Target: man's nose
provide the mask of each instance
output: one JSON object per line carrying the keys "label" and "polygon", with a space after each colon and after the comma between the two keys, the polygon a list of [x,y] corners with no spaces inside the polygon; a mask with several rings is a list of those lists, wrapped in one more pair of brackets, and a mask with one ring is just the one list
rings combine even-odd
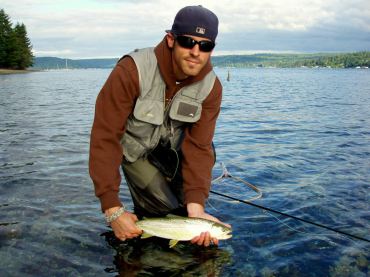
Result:
{"label": "man's nose", "polygon": [[194,56],[199,56],[200,53],[199,46],[197,43],[191,50],[190,53]]}

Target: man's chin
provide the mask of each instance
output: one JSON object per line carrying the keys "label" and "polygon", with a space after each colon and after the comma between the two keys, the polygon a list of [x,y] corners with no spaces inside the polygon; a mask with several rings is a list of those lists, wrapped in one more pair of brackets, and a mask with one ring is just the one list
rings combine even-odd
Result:
{"label": "man's chin", "polygon": [[201,70],[202,69],[194,68],[188,68],[184,70],[184,74],[188,76],[197,76]]}

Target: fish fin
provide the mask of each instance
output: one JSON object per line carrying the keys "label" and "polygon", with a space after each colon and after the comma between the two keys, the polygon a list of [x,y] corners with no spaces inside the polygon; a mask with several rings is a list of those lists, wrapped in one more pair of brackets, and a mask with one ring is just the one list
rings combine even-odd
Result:
{"label": "fish fin", "polygon": [[141,239],[144,239],[152,237],[154,235],[152,235],[148,233],[145,233],[145,232],[141,235]]}
{"label": "fish fin", "polygon": [[180,241],[176,240],[172,239],[171,241],[170,239],[169,246],[170,248],[174,248],[172,247],[176,246],[176,244]]}

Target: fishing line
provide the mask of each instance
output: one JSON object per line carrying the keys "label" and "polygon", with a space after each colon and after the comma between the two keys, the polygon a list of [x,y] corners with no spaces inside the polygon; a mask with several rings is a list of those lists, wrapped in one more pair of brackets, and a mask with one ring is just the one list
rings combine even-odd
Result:
{"label": "fishing line", "polygon": [[213,183],[226,178],[230,178],[238,181],[243,183],[249,187],[254,191],[258,194],[257,195],[249,199],[243,201],[252,201],[261,198],[262,196],[263,195],[261,190],[255,186],[244,180],[238,177],[235,177],[230,174],[227,169],[225,165],[221,161],[222,170],[223,168],[223,173],[217,178],[211,181]]}
{"label": "fishing line", "polygon": [[308,232],[306,231],[302,231],[290,226],[291,225],[289,225],[281,220],[276,216],[271,213],[270,213],[267,211],[263,210],[263,212],[272,217],[281,224],[284,225],[290,229],[296,232],[302,233],[304,234],[308,234]]}
{"label": "fishing line", "polygon": [[[360,240],[368,242],[370,242],[370,240],[356,235],[333,228],[328,226],[298,217],[282,212],[250,202],[248,202],[252,200],[244,200],[211,190],[210,191],[211,193],[245,204],[253,206],[263,210],[278,214],[287,217],[309,224],[322,228],[341,234],[347,236]],[[220,180],[224,178],[242,179],[234,177],[228,172],[224,164],[222,162],[221,164],[223,168],[223,172],[221,176],[213,180],[212,183],[213,183]],[[261,196],[257,198],[259,198],[262,196],[262,192],[257,188],[251,184],[247,186],[256,188],[260,193]],[[243,180],[243,183],[249,183]],[[251,198],[254,199],[256,198]]]}

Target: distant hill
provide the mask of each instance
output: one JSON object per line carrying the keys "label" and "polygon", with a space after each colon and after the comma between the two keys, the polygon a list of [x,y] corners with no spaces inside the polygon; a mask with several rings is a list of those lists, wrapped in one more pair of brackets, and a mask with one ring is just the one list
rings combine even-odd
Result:
{"label": "distant hill", "polygon": [[99,59],[65,59],[54,57],[35,57],[34,64],[32,68],[45,70],[50,69],[62,69],[66,68],[71,69],[76,69],[97,68],[113,68],[117,62],[119,58]]}
{"label": "distant hill", "polygon": [[[348,68],[361,67],[366,68],[370,67],[370,51],[362,51],[364,52],[346,53],[327,53],[305,54],[264,54],[240,55],[212,56],[212,62],[214,66],[219,67],[305,67],[321,67]],[[34,62],[33,69],[58,69],[67,68],[71,69],[90,68],[113,68],[119,59],[120,58],[100,59],[63,59],[55,57],[35,57]]]}
{"label": "distant hill", "polygon": [[212,58],[212,62],[215,66],[224,67],[276,67],[283,68],[306,67],[321,67],[344,68],[350,68],[361,67],[366,68],[370,67],[370,51],[362,51],[364,52],[346,53],[326,53],[304,54],[265,54],[243,55],[216,56]]}

